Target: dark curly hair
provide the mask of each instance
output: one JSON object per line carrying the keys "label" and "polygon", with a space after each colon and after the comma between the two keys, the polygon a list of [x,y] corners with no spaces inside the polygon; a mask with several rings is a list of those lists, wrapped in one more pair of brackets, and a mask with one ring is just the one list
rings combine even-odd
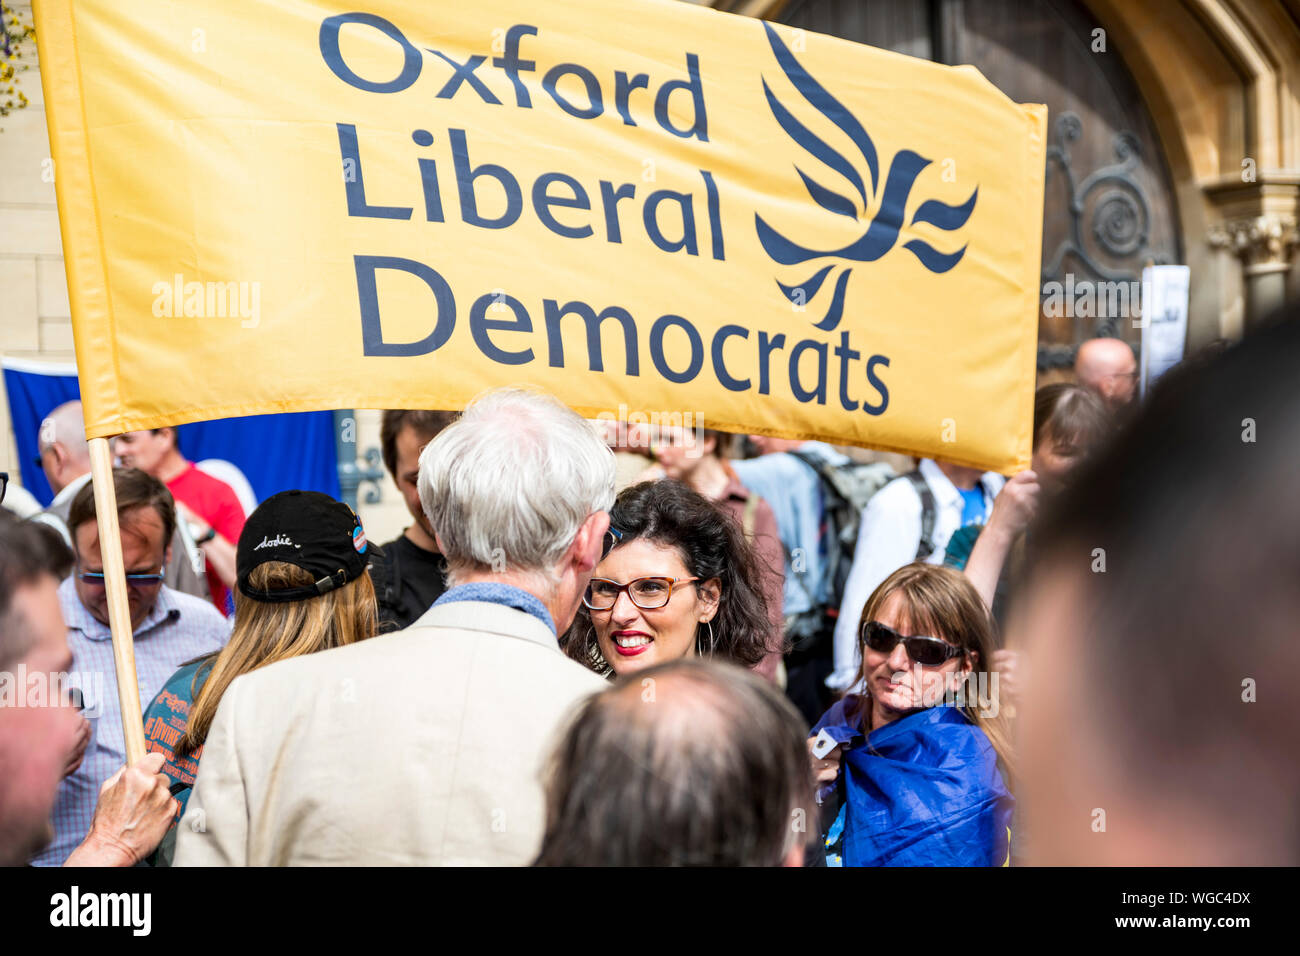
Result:
{"label": "dark curly hair", "polygon": [[[711,650],[707,631],[702,628],[696,640],[696,654],[701,657],[714,657],[752,668],[766,656],[771,625],[763,590],[759,558],[736,520],[705,497],[678,481],[666,479],[637,484],[624,489],[617,497],[610,514],[610,526],[622,533],[620,547],[640,538],[677,549],[691,577],[719,580],[721,595],[712,628],[714,643]],[[609,676],[613,669],[601,653],[588,609],[583,604],[565,637],[564,650],[572,658],[599,673]]]}

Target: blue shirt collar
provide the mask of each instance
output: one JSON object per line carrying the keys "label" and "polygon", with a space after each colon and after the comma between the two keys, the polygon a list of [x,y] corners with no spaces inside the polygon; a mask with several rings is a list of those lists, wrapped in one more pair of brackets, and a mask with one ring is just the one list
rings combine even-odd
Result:
{"label": "blue shirt collar", "polygon": [[527,613],[543,622],[553,635],[557,634],[555,623],[545,605],[535,596],[520,588],[502,583],[488,582],[472,582],[452,587],[434,602],[433,607],[461,601],[478,601],[508,606]]}

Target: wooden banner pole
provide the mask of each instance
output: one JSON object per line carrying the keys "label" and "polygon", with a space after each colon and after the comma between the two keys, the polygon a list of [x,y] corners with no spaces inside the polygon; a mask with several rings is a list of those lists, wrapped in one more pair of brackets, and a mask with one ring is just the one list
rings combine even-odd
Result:
{"label": "wooden banner pole", "polygon": [[131,766],[146,755],[137,672],[135,665],[133,638],[118,517],[110,444],[108,438],[92,438],[88,440],[101,555],[107,592],[109,616],[127,764]]}

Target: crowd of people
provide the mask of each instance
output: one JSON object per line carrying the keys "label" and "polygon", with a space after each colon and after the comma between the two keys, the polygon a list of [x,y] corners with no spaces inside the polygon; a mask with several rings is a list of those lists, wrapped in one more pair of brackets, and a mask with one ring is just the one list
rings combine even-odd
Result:
{"label": "crowd of people", "polygon": [[[1263,686],[1296,661],[1300,520],[1294,489],[1300,454],[1300,316],[1290,315],[1214,356],[1186,361],[1139,402],[1133,350],[1115,339],[1081,347],[1075,383],[1045,384],[1035,395],[1032,468],[1009,478],[935,458],[901,470],[814,442],[668,428],[615,443],[549,395],[522,387],[487,391],[461,412],[394,410],[383,414],[382,456],[413,521],[395,541],[375,544],[349,506],[317,491],[282,490],[246,513],[236,490],[186,460],[170,427],[116,438],[115,488],[147,756],[128,767],[108,618],[104,565],[79,405],[51,410],[39,452],[56,499],[34,520],[0,519],[0,859],[51,866],[343,864],[1001,866],[1024,862],[1296,862],[1296,848],[1268,837],[1297,820],[1295,684]],[[1215,840],[1188,839],[1209,820]]]}

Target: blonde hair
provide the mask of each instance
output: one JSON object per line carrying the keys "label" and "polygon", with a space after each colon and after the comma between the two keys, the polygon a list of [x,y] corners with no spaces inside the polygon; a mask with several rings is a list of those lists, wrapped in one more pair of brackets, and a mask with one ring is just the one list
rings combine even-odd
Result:
{"label": "blonde hair", "polygon": [[[899,593],[902,604],[903,627],[912,633],[924,632],[943,639],[971,653],[974,658],[968,682],[987,672],[995,645],[995,625],[986,605],[966,575],[952,568],[916,562],[900,568],[882,582],[868,600],[863,610],[859,626],[876,619],[882,607],[891,595]],[[1010,728],[999,706],[997,716],[984,715],[973,686],[969,684],[961,710],[972,724],[983,731],[997,754],[1007,786],[1012,787],[1014,764]],[[867,681],[865,654],[862,666],[862,678]]]}
{"label": "blonde hair", "polygon": [[[236,591],[234,625],[230,639],[212,663],[210,674],[196,697],[189,713],[186,731],[175,749],[177,759],[191,754],[202,747],[223,694],[235,678],[272,663],[360,641],[374,636],[377,629],[377,601],[368,572],[323,596],[277,604],[255,600]],[[309,573],[288,563],[269,561],[253,569],[248,578],[253,588],[267,590],[310,585],[313,579]]]}

